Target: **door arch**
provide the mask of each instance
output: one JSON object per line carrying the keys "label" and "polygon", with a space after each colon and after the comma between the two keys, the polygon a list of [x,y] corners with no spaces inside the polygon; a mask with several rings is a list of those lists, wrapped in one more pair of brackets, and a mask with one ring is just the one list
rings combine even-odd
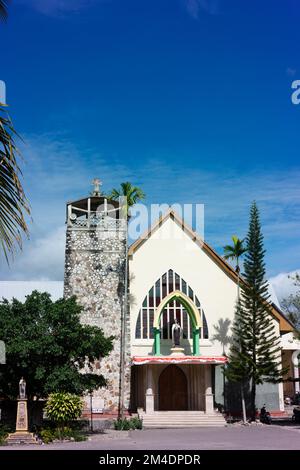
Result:
{"label": "door arch", "polygon": [[182,369],[175,365],[171,364],[164,369],[160,375],[159,380],[158,386],[159,398],[159,410],[188,410],[188,394],[187,379],[185,374]]}

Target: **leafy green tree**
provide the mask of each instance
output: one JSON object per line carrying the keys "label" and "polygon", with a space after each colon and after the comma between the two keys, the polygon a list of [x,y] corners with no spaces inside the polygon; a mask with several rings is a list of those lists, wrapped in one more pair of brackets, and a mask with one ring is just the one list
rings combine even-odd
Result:
{"label": "leafy green tree", "polygon": [[130,215],[130,208],[134,205],[140,201],[144,200],[146,196],[144,192],[139,187],[135,186],[134,186],[129,182],[123,182],[125,183],[121,183],[120,189],[115,189],[117,188],[112,189],[112,190],[108,196],[110,199],[115,200],[119,199],[119,197],[126,197],[127,204],[126,211],[128,218]]}
{"label": "leafy green tree", "polygon": [[57,424],[61,437],[63,434],[64,428],[68,422],[78,419],[81,415],[84,407],[83,401],[81,397],[77,395],[69,393],[63,392],[59,392],[53,393],[48,397],[47,403],[45,408],[46,414],[49,419]]}
{"label": "leafy green tree", "polygon": [[281,301],[281,306],[283,310],[287,315],[290,321],[295,325],[298,330],[300,330],[300,276],[297,272],[296,275],[290,277],[294,280],[294,285],[299,288],[299,290],[294,294],[289,295],[289,296]]}
{"label": "leafy green tree", "polygon": [[[0,306],[0,326],[1,336],[6,345],[6,365],[1,369],[0,378],[0,395],[15,399],[18,393],[18,382],[22,376],[26,379],[28,396],[31,400],[34,396],[45,398],[51,393],[60,391],[80,394],[87,390],[94,389],[105,385],[105,380],[103,376],[92,373],[94,361],[98,360],[108,355],[112,348],[113,337],[106,338],[100,328],[93,326],[80,324],[80,314],[82,309],[76,302],[75,297],[60,300],[53,302],[49,294],[33,291],[23,303],[14,299],[10,302],[4,299]],[[85,374],[80,372],[84,368],[89,373]]]}
{"label": "leafy green tree", "polygon": [[247,376],[250,382],[250,399],[251,417],[255,420],[256,408],[256,387],[264,382],[277,383],[281,381],[286,371],[280,368],[280,340],[277,335],[273,321],[271,307],[269,300],[268,283],[265,277],[265,264],[264,260],[265,252],[258,208],[254,201],[250,210],[250,220],[248,233],[246,239],[246,246],[247,250],[244,263],[244,281],[241,285],[241,294],[240,305],[237,310],[237,325],[235,329],[235,342],[236,346],[231,357],[231,361],[235,361],[236,367],[236,375]]}

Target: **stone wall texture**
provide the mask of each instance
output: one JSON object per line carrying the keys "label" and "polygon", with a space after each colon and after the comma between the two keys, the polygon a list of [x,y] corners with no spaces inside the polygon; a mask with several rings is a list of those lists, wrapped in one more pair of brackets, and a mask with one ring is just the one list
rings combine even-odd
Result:
{"label": "stone wall texture", "polygon": [[[79,304],[83,306],[82,323],[100,327],[106,336],[114,336],[114,348],[109,356],[100,360],[100,362],[95,364],[95,372],[104,375],[107,381],[107,387],[94,392],[94,396],[104,398],[104,407],[106,411],[117,412],[119,404],[120,380],[120,354],[121,326],[124,298],[125,274],[125,259],[126,249],[125,232],[115,230],[79,229],[68,227],[66,237],[64,293],[65,297],[75,295]],[[125,361],[124,398],[124,405],[127,410],[129,406],[130,394],[130,347],[129,318],[126,319]]]}

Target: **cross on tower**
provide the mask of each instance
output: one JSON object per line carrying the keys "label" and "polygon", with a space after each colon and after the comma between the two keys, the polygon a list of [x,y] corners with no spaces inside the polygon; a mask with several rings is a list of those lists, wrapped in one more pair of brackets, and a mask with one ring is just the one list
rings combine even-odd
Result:
{"label": "cross on tower", "polygon": [[94,187],[94,189],[92,195],[95,196],[100,196],[101,193],[100,188],[102,185],[102,183],[100,179],[98,178],[94,178],[92,182],[92,184]]}

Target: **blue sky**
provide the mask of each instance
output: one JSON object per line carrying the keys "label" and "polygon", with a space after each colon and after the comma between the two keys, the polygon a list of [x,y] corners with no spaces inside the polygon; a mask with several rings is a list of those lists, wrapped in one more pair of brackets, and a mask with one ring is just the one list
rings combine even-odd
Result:
{"label": "blue sky", "polygon": [[15,126],[24,139],[24,182],[32,207],[31,241],[25,244],[23,253],[9,268],[2,263],[0,279],[62,279],[63,266],[64,202],[88,193],[92,177],[99,176],[104,182],[104,190],[128,180],[143,187],[147,195],[147,202],[192,202],[205,204],[205,237],[220,253],[232,234],[245,235],[250,202],[256,199],[260,207],[266,243],[268,275],[273,276],[299,269],[300,235],[299,145],[300,107],[291,103],[291,82],[300,78],[300,4],[295,0],[275,1],[198,0],[13,0],[8,23],[0,26],[1,54],[2,58],[0,78],[6,82],[8,102]]}

